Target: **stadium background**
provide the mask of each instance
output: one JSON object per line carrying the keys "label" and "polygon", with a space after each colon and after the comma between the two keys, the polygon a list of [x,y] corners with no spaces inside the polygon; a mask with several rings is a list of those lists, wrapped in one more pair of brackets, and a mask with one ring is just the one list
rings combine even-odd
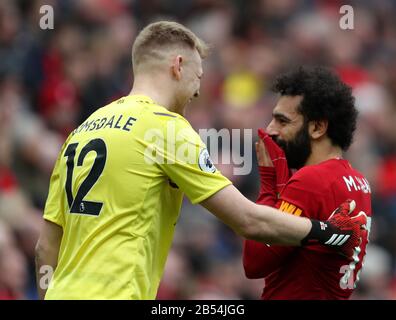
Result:
{"label": "stadium background", "polygon": [[[270,83],[277,74],[299,64],[323,64],[333,68],[353,87],[360,116],[354,144],[346,156],[370,181],[373,193],[374,220],[369,251],[358,288],[353,299],[396,299],[396,162],[396,3],[391,0],[363,1],[254,0],[250,1],[174,0],[64,0],[54,1],[26,0],[22,1],[0,0],[0,299],[36,299],[34,273],[34,249],[51,171],[63,140],[71,130],[97,108],[129,92],[133,80],[131,72],[131,45],[138,31],[149,22],[162,19],[176,20],[185,24],[215,48],[205,63],[200,98],[189,107],[187,117],[195,129],[206,128],[251,128],[254,132],[268,123],[276,98],[269,90]],[[167,299],[255,299],[260,296],[262,280],[245,280],[241,263],[241,240],[202,208],[185,201],[158,298]],[[254,162],[252,174],[245,176],[232,176],[232,165],[217,165],[248,198],[255,200],[258,190],[258,178]],[[46,4],[53,6],[55,13],[54,30],[39,29],[40,7]],[[339,7],[349,3],[354,9],[354,30],[341,30]]]}

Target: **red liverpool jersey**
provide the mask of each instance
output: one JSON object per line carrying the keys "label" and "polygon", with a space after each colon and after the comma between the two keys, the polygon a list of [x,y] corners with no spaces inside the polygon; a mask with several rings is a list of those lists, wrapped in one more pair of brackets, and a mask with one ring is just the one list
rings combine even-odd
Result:
{"label": "red liverpool jersey", "polygon": [[[265,278],[265,285],[262,296],[263,299],[348,299],[359,279],[368,239],[363,239],[362,243],[355,253],[354,260],[346,258],[338,253],[332,248],[319,245],[313,245],[301,247],[270,246],[249,240],[245,241],[244,254],[244,266],[247,277],[252,278]],[[317,165],[305,166],[294,174],[282,190],[279,198],[276,203],[276,207],[287,213],[320,220],[327,220],[332,212],[344,201],[349,198],[355,200],[356,208],[353,214],[363,211],[368,215],[368,230],[371,223],[371,193],[369,184],[362,174],[352,168],[348,161],[341,159],[331,159]],[[262,189],[259,199],[259,204],[273,204],[272,193]]]}

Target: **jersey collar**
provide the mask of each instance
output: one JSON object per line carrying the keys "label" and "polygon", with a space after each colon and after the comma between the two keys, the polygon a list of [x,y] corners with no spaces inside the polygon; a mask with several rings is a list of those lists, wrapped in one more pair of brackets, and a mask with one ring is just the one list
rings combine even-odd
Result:
{"label": "jersey collar", "polygon": [[155,104],[155,102],[149,97],[145,95],[129,95],[126,97],[131,98],[137,101],[150,104]]}

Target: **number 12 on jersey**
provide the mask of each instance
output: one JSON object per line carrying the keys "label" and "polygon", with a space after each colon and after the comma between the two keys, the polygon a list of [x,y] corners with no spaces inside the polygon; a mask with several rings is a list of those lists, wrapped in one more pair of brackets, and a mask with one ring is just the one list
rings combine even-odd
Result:
{"label": "number 12 on jersey", "polygon": [[67,157],[67,177],[65,187],[70,213],[74,213],[92,215],[98,216],[103,206],[103,202],[96,202],[84,200],[86,196],[100,177],[104,169],[107,156],[107,150],[105,142],[101,139],[94,139],[84,146],[78,157],[77,166],[82,166],[85,158],[88,153],[92,151],[96,151],[96,158],[88,175],[79,187],[75,198],[73,198],[72,187],[73,172],[75,165],[74,161],[76,154],[78,143],[69,144],[63,156]]}

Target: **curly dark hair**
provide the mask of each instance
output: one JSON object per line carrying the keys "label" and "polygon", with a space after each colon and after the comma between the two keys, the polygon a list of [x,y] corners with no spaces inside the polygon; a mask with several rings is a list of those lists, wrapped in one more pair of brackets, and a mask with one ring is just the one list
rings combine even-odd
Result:
{"label": "curly dark hair", "polygon": [[358,113],[355,107],[355,100],[353,96],[351,87],[342,82],[338,76],[328,69],[323,67],[299,67],[299,68],[281,75],[276,79],[272,89],[283,96],[287,95],[291,96],[302,95],[303,98],[298,110],[304,117],[304,121],[327,120],[328,124],[327,134],[334,145],[340,146],[343,150],[347,150],[353,141],[353,135],[356,128],[356,122]]}

